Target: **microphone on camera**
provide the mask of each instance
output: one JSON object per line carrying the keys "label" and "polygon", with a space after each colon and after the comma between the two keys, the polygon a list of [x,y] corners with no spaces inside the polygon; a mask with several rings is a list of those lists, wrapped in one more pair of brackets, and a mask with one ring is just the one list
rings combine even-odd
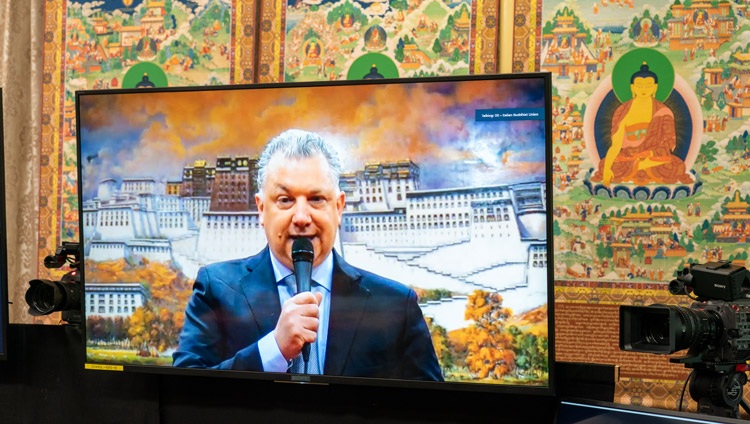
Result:
{"label": "microphone on camera", "polygon": [[[314,251],[312,243],[308,238],[296,238],[293,243],[291,254],[293,263],[294,273],[297,285],[297,294],[311,290],[311,283],[312,265],[314,257]],[[310,348],[310,343],[304,343],[302,350],[303,359],[306,364],[309,360]]]}

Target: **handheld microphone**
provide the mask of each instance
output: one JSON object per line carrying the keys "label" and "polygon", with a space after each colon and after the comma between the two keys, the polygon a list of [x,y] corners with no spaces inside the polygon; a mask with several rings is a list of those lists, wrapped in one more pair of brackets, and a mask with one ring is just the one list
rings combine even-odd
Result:
{"label": "handheld microphone", "polygon": [[[297,294],[306,291],[310,292],[311,284],[312,265],[314,256],[314,249],[311,241],[307,238],[296,238],[293,243],[291,253],[293,263],[294,273],[297,284]],[[304,343],[302,350],[303,359],[306,364],[309,360],[310,348],[310,343]]]}

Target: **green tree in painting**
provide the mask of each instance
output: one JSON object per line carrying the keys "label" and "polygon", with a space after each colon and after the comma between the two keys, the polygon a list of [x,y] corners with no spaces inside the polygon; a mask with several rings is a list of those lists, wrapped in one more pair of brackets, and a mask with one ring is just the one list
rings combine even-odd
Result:
{"label": "green tree in painting", "polygon": [[614,253],[614,252],[612,248],[609,244],[605,243],[598,243],[596,247],[596,253],[599,260],[602,261],[607,258],[609,258],[613,257]]}
{"label": "green tree in painting", "polygon": [[701,166],[716,162],[716,156],[718,153],[718,149],[717,144],[715,140],[710,140],[702,144],[700,148],[700,152],[696,160],[696,164]]}
{"label": "green tree in painting", "polygon": [[394,59],[399,62],[403,62],[405,56],[404,53],[404,49],[405,43],[403,39],[404,38],[399,38],[396,47],[394,51]]}
{"label": "green tree in painting", "polygon": [[439,363],[444,373],[453,366],[454,361],[451,344],[448,335],[447,330],[443,327],[435,323],[431,317],[425,317]]}
{"label": "green tree in painting", "polygon": [[703,234],[703,239],[707,242],[715,242],[715,234],[712,226],[708,220],[704,220],[701,226],[701,231]]}
{"label": "green tree in painting", "polygon": [[456,62],[460,61],[461,57],[461,56],[460,52],[458,48],[455,48],[451,57],[451,61]]}
{"label": "green tree in painting", "polygon": [[391,0],[389,4],[391,8],[404,11],[408,9],[408,1],[406,0]]}
{"label": "green tree in painting", "polygon": [[441,53],[443,49],[439,39],[437,37],[434,41],[432,48],[432,50],[434,53],[439,54]]}
{"label": "green tree in painting", "polygon": [[707,93],[703,98],[702,107],[703,105],[704,109],[709,110],[713,109],[715,103],[713,99],[713,96],[709,93]]}
{"label": "green tree in painting", "polygon": [[516,326],[509,327],[509,333],[513,336],[516,355],[516,375],[520,377],[525,376],[541,377],[548,372],[548,337],[539,337],[529,333],[525,333]]}
{"label": "green tree in painting", "polygon": [[716,105],[721,111],[725,108],[727,104],[727,100],[725,95],[723,91],[719,93],[716,103]]}

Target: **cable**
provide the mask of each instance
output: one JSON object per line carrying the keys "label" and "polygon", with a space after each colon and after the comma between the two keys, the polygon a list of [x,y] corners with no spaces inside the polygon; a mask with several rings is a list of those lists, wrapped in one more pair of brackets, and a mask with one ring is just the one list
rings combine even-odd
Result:
{"label": "cable", "polygon": [[678,407],[678,411],[682,411],[682,406],[685,393],[688,383],[693,376],[696,369],[692,369],[690,373],[686,379],[683,385],[683,386]]}

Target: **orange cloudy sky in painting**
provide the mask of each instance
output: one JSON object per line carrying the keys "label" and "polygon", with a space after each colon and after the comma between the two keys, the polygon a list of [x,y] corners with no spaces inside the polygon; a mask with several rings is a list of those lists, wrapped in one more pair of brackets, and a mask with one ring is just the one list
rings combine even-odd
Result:
{"label": "orange cloudy sky in painting", "polygon": [[476,122],[474,113],[479,109],[544,108],[543,78],[429,82],[410,82],[360,85],[340,84],[321,86],[231,86],[218,89],[198,89],[173,91],[85,92],[79,95],[78,125],[84,193],[94,193],[97,182],[106,178],[139,177],[149,176],[161,180],[179,180],[183,166],[203,158],[213,165],[218,155],[258,155],[267,141],[290,127],[318,132],[333,143],[341,154],[346,171],[361,169],[366,162],[411,159],[421,167],[422,188],[443,188],[459,186],[498,184],[544,180],[545,163],[544,120]]}

